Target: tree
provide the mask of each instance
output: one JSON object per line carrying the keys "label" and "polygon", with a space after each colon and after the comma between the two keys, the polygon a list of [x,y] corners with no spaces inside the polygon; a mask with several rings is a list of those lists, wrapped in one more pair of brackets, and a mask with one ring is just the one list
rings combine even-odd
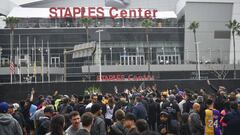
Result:
{"label": "tree", "polygon": [[[13,63],[13,49],[14,35],[14,30],[19,21],[17,18],[13,17],[7,17],[7,18],[3,20],[6,22],[8,28],[9,26],[10,30],[10,62]],[[12,72],[11,74],[11,84],[12,82]]]}
{"label": "tree", "polygon": [[87,44],[89,41],[89,27],[92,23],[92,19],[90,18],[85,17],[87,18],[83,18],[82,17],[81,22],[85,27],[87,38]]}
{"label": "tree", "polygon": [[13,17],[6,17],[8,18],[4,19],[5,23],[6,21],[7,27],[11,28],[11,30],[12,32],[18,23],[19,21],[17,18]]}
{"label": "tree", "polygon": [[195,50],[196,58],[196,78],[199,78],[200,80],[200,73],[198,73],[198,63],[199,65],[198,58],[198,53],[197,55],[198,51],[197,42],[196,33],[196,29],[200,28],[199,27],[199,22],[194,21],[189,25],[188,29],[192,30],[194,35]]}
{"label": "tree", "polygon": [[216,77],[218,78],[216,79],[225,79],[226,77],[229,73],[229,69],[227,65],[228,64],[223,64],[222,66],[216,67],[216,65],[208,64],[205,65],[210,69],[212,74]]}
{"label": "tree", "polygon": [[233,47],[234,51],[234,79],[236,79],[236,57],[235,42],[235,34],[238,33],[236,34],[240,35],[240,23],[238,22],[234,19],[233,22],[231,19],[228,24],[225,25],[229,28],[232,35],[233,41],[233,46],[234,48]]}
{"label": "tree", "polygon": [[151,21],[153,20],[148,19],[144,19],[142,22],[142,26],[145,27],[146,40],[148,47],[148,75],[150,75],[150,48],[149,39],[149,35],[148,37],[149,31],[150,29],[148,28],[152,27],[153,22]]}

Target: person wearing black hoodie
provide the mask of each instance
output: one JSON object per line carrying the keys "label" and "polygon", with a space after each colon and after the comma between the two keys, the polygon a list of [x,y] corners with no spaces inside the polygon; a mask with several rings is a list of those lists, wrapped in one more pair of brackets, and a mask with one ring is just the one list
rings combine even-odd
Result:
{"label": "person wearing black hoodie", "polygon": [[170,114],[166,111],[168,110],[163,110],[160,114],[160,123],[158,127],[159,131],[160,134],[163,135],[169,135],[167,134],[175,135],[179,135],[180,133],[179,125],[177,121],[178,120],[175,120],[171,119]]}
{"label": "person wearing black hoodie", "polygon": [[7,113],[9,106],[6,102],[2,102],[1,104],[0,102],[0,135],[23,135],[23,133],[21,127],[16,119],[14,119],[11,115]]}
{"label": "person wearing black hoodie", "polygon": [[115,112],[115,115],[116,121],[112,126],[111,124],[109,135],[126,135],[127,133],[127,128],[124,127],[125,113],[123,110],[119,109]]}
{"label": "person wearing black hoodie", "polygon": [[148,116],[149,124],[149,128],[154,131],[155,131],[155,127],[157,116],[157,104],[152,98],[152,96],[149,101],[149,110],[148,114],[149,112]]}
{"label": "person wearing black hoodie", "polygon": [[238,104],[235,100],[234,102],[231,102],[231,109],[232,111],[226,115],[223,119],[224,122],[227,123],[227,127],[225,127],[223,134],[224,135],[239,135],[240,123],[240,111],[238,109]]}

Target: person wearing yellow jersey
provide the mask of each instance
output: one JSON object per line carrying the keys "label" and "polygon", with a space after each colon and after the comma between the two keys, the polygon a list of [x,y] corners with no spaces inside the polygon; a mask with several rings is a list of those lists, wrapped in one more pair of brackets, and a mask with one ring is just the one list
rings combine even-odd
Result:
{"label": "person wearing yellow jersey", "polygon": [[220,112],[218,110],[214,109],[213,104],[214,104],[212,99],[208,99],[206,103],[207,105],[207,109],[205,111],[205,134],[203,135],[221,135],[220,124]]}

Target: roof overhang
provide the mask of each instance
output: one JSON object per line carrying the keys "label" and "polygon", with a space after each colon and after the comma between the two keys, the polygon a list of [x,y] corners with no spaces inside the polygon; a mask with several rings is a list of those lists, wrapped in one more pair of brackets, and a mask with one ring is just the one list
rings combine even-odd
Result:
{"label": "roof overhang", "polygon": [[0,14],[3,15],[8,15],[11,10],[15,7],[18,7],[18,5],[14,3],[9,0],[2,0],[0,6]]}

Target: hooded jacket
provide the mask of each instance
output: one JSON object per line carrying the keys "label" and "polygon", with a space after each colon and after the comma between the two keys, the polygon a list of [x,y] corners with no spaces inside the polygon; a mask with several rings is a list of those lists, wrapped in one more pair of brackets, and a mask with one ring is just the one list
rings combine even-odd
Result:
{"label": "hooded jacket", "polygon": [[0,113],[0,135],[23,135],[22,129],[21,128],[17,120],[13,118],[10,114],[2,113]]}
{"label": "hooded jacket", "polygon": [[193,111],[191,111],[189,117],[189,128],[192,135],[203,135],[204,131],[204,128],[199,115],[197,112]]}

